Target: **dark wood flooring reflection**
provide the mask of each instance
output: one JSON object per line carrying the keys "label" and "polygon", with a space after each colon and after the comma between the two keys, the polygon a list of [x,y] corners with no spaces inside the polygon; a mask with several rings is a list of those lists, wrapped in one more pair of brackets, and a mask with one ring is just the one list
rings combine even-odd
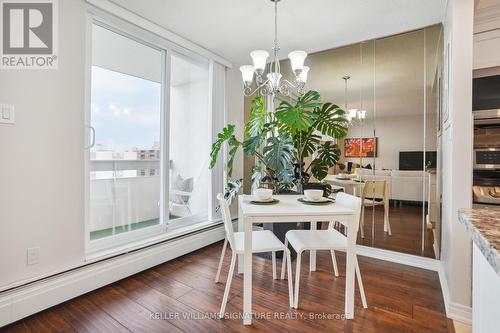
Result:
{"label": "dark wood flooring reflection", "polygon": [[372,207],[367,207],[365,213],[365,224],[364,226],[365,238],[362,239],[358,233],[358,244],[389,250],[432,258],[435,258],[433,247],[433,237],[431,229],[425,229],[425,237],[424,250],[422,253],[422,207],[417,206],[405,205],[401,207],[395,207],[391,204],[389,211],[389,218],[392,229],[392,235],[390,236],[383,229],[383,206],[377,206],[373,211]]}
{"label": "dark wood flooring reflection", "polygon": [[[438,276],[435,272],[363,257],[359,259],[369,307],[362,309],[359,293],[356,289],[356,311],[354,320],[335,319],[335,315],[342,314],[344,308],[345,254],[337,253],[341,277],[334,277],[329,252],[318,252],[318,272],[309,273],[307,255],[304,256],[300,290],[300,309],[294,311],[288,307],[287,285],[286,280],[272,280],[271,261],[254,256],[254,312],[261,315],[251,327],[243,326],[240,318],[218,319],[213,317],[219,309],[224,289],[224,283],[214,284],[214,278],[222,243],[218,243],[122,280],[34,315],[4,328],[4,332],[257,332],[329,332],[398,333],[453,332],[453,325],[446,317]],[[238,316],[242,310],[242,276],[237,275],[234,279],[227,310],[231,315]],[[230,256],[226,256],[221,281],[226,282]],[[322,319],[322,314],[334,319]],[[153,319],[159,315],[163,319]]]}

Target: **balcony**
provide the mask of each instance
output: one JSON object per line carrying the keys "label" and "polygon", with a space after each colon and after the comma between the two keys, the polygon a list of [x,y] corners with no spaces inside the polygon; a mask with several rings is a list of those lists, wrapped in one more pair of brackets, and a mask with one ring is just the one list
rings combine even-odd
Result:
{"label": "balcony", "polygon": [[[90,160],[90,208],[89,231],[91,241],[153,226],[160,224],[161,183],[160,162],[159,158],[133,159],[112,159],[112,154],[108,154],[111,159]],[[184,206],[166,202],[169,211],[168,222],[169,228],[174,228],[191,224],[207,219],[207,198],[208,192],[201,190],[207,186],[202,181],[198,181]],[[159,156],[156,152],[150,153]],[[95,159],[97,154],[92,154]],[[170,166],[174,165],[172,160]]]}

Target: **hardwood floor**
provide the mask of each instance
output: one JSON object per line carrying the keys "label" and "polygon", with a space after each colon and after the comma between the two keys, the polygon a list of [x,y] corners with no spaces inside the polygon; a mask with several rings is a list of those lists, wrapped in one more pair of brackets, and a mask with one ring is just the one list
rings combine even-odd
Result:
{"label": "hardwood floor", "polygon": [[424,250],[422,253],[422,207],[416,206],[405,205],[401,207],[395,207],[391,205],[389,211],[389,218],[392,229],[392,234],[390,237],[383,229],[383,206],[376,207],[373,214],[372,207],[366,209],[365,214],[365,223],[364,227],[365,237],[363,240],[358,232],[358,244],[410,254],[434,258],[433,243],[434,240],[431,229],[425,229],[425,235]]}
{"label": "hardwood floor", "polygon": [[[242,309],[242,276],[235,275],[226,311],[232,318],[220,319],[215,318],[220,306],[229,265],[229,256],[227,252],[221,277],[223,283],[215,284],[214,279],[222,244],[221,242],[145,271],[31,316],[0,330],[4,332],[282,332],[336,332],[391,333],[454,332],[452,322],[446,318],[437,272],[424,270],[364,257],[359,258],[369,309],[362,308],[358,290],[356,290],[356,311],[354,320],[343,320],[334,317],[342,315],[344,306],[345,268],[345,254],[337,253],[340,275],[337,279],[333,274],[330,254],[324,251],[318,253],[318,272],[309,273],[307,255],[304,255],[300,289],[300,309],[295,310],[288,308],[287,280],[272,280],[271,261],[254,256],[254,312],[258,316],[251,327],[243,326],[240,316]],[[322,314],[334,319],[323,319]]]}

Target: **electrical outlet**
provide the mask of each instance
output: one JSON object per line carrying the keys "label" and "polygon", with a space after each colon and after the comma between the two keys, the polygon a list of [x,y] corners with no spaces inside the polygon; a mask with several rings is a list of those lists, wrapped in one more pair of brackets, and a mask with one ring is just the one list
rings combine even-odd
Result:
{"label": "electrical outlet", "polygon": [[39,263],[39,256],[40,248],[38,247],[27,248],[27,265],[34,265]]}

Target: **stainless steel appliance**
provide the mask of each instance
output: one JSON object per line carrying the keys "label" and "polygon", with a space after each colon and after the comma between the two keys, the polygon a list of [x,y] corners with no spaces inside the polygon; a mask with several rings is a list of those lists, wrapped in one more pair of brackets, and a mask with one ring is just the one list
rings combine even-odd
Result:
{"label": "stainless steel appliance", "polygon": [[474,151],[473,158],[474,162],[473,185],[473,201],[475,204],[492,205],[500,205],[500,104],[498,109],[478,110],[474,111]]}
{"label": "stainless steel appliance", "polygon": [[474,169],[500,169],[500,148],[491,147],[493,148],[474,148]]}

